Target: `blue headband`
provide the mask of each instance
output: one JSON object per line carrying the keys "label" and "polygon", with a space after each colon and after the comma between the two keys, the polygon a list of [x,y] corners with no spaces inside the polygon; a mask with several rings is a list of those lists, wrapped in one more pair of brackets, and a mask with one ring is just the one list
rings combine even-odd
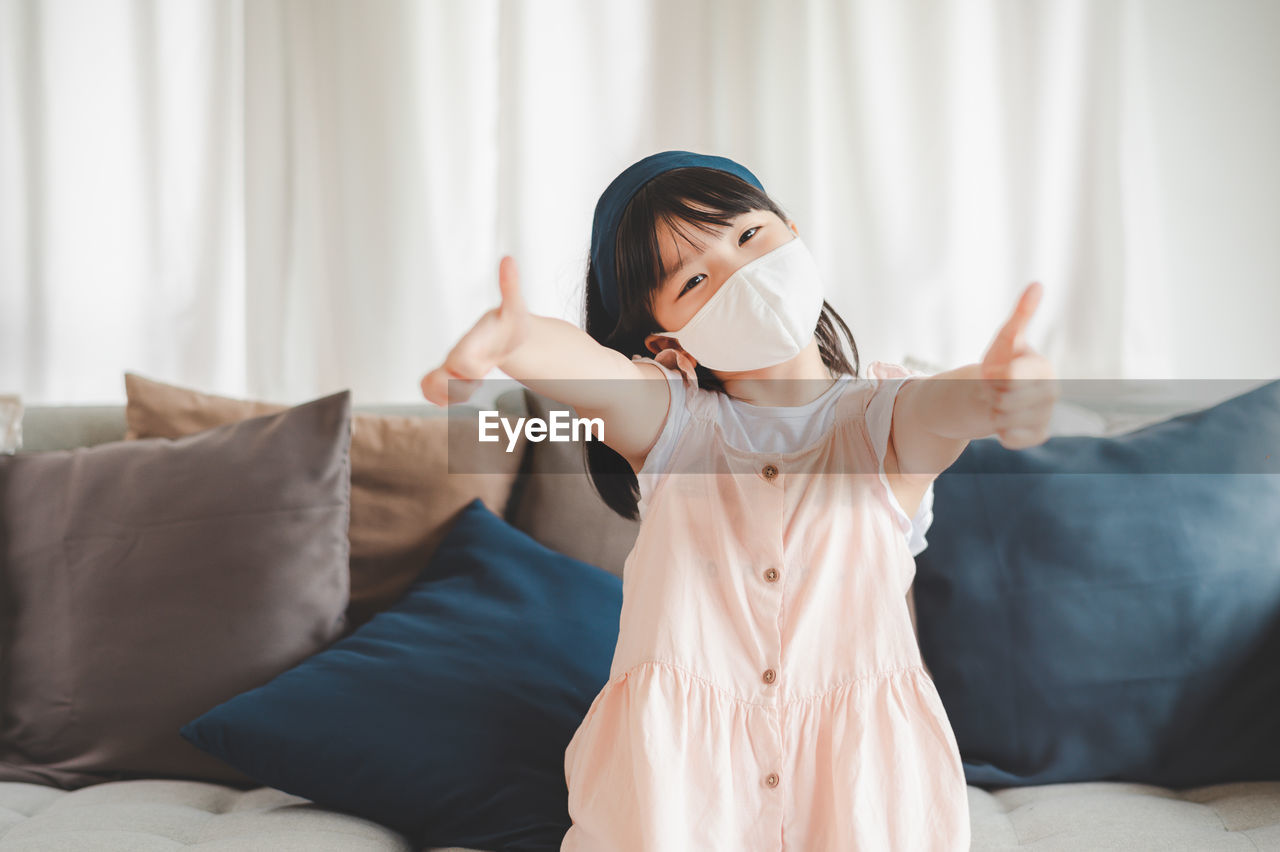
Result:
{"label": "blue headband", "polygon": [[635,193],[649,181],[663,172],[678,168],[694,166],[716,169],[735,175],[763,190],[762,184],[748,169],[728,158],[679,150],[670,150],[651,155],[631,165],[613,180],[601,196],[595,208],[591,244],[592,265],[598,281],[600,295],[605,308],[616,320],[619,315],[619,303],[615,273],[615,255],[616,233],[623,212]]}

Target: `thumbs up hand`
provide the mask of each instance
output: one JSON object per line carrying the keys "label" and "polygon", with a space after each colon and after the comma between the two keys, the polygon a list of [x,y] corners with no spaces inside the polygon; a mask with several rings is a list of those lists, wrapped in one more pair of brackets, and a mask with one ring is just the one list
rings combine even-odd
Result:
{"label": "thumbs up hand", "polygon": [[495,367],[501,367],[507,357],[528,339],[533,320],[523,301],[515,259],[504,255],[499,264],[500,305],[484,313],[472,328],[450,350],[443,363],[425,375],[420,383],[423,396],[434,404],[445,406],[469,399],[487,373]]}
{"label": "thumbs up hand", "polygon": [[992,430],[1006,449],[1022,449],[1043,443],[1047,438],[1052,409],[1061,393],[1050,361],[1026,345],[1025,329],[1038,305],[1043,291],[1042,285],[1035,281],[1024,290],[1012,315],[996,335],[981,361],[981,397],[988,407]]}

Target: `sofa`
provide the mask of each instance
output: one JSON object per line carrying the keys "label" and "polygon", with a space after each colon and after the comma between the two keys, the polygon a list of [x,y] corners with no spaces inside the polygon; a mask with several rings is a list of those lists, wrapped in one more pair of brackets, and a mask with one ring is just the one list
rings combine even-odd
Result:
{"label": "sofa", "polygon": [[[0,852],[202,849],[319,852],[326,850],[413,850],[410,839],[376,822],[323,808],[308,800],[268,786],[247,788],[176,778],[146,778],[106,782],[71,790],[41,784],[0,782]],[[1180,789],[1126,782],[1083,782],[999,788],[969,787],[973,850],[1077,850],[1134,849],[1203,851],[1280,849],[1280,777]],[[611,513],[589,487],[580,457],[553,443],[525,443],[517,481],[502,516],[547,546],[618,574],[639,527]],[[30,406],[24,412],[21,453],[92,446],[123,439],[126,427],[124,405]],[[1104,433],[1170,415],[1172,407],[1109,412],[1065,407],[1055,430]],[[415,417],[442,417],[445,411],[425,404],[355,405],[351,411]],[[500,395],[500,408],[516,415],[546,408],[547,401],[518,386]]]}

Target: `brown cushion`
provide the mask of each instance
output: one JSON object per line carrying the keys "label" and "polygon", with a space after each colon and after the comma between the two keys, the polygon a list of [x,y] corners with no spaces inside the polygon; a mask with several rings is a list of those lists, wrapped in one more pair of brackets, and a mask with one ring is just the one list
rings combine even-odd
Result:
{"label": "brown cushion", "polygon": [[[638,535],[640,522],[626,519],[614,512],[597,493],[587,473],[583,441],[559,442],[530,442],[522,472],[507,520],[545,546],[622,577],[625,560],[633,548]],[[526,388],[527,407],[531,416],[550,420],[552,410],[571,412],[570,417],[578,416],[575,409]]]}
{"label": "brown cushion", "polygon": [[[523,435],[511,454],[505,451],[506,441],[482,444],[455,436],[453,446],[470,454],[466,464],[453,465],[460,472],[450,473],[448,462],[449,428],[472,427],[470,418],[447,416],[425,417],[378,415],[355,412],[351,445],[350,598],[347,633],[399,600],[428,562],[453,520],[465,505],[478,496],[496,515],[504,514],[526,442]],[[163,383],[126,371],[126,439],[179,436],[253,416],[282,410],[285,405],[223,397]]]}
{"label": "brown cushion", "polygon": [[72,789],[120,777],[177,777],[246,785],[253,781],[183,740],[179,727],[222,701],[264,683],[327,646],[341,633],[348,589],[350,391],[344,391],[276,413],[173,440],[117,441],[90,447],[0,457],[0,681],[7,683],[0,714],[0,780],[42,783]]}

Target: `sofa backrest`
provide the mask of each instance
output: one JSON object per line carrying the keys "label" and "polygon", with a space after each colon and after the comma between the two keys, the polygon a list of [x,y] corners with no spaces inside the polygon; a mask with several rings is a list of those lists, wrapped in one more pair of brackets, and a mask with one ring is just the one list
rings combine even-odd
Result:
{"label": "sofa backrest", "polygon": [[[579,445],[526,441],[520,471],[505,515],[507,520],[546,546],[621,576],[623,565],[638,533],[639,523],[619,517],[602,501],[591,485]],[[77,448],[123,440],[126,431],[125,404],[111,405],[32,405],[23,409],[21,453]],[[508,419],[565,407],[521,386],[497,395],[492,405]],[[448,409],[425,402],[353,405],[353,413],[432,417],[459,416],[458,408],[479,409],[466,403]]]}
{"label": "sofa backrest", "polygon": [[[123,439],[127,428],[124,404],[108,405],[29,405],[24,408],[22,420],[22,446],[17,452],[32,452],[85,447]],[[448,416],[448,409],[425,402],[419,403],[393,403],[352,405],[353,413],[432,417]],[[528,412],[524,388],[516,388],[498,395],[495,406],[507,416],[525,416]]]}

